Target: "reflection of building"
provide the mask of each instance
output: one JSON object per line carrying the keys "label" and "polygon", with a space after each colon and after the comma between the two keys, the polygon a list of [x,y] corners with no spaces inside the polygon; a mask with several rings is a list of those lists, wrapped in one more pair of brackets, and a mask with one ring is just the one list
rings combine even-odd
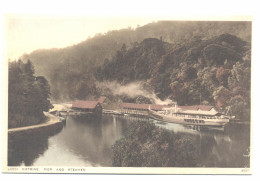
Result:
{"label": "reflection of building", "polygon": [[83,112],[85,113],[102,114],[102,107],[99,101],[88,101],[82,100],[79,100],[75,101],[72,105],[72,110],[77,111]]}

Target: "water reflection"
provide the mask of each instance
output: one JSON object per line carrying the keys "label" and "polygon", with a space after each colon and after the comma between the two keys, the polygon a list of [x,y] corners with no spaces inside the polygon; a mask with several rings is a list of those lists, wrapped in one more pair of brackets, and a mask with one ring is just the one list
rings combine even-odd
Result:
{"label": "water reflection", "polygon": [[[99,120],[93,120],[88,118],[80,117],[68,117],[66,126],[61,133],[51,138],[50,137],[50,142],[55,145],[56,149],[48,149],[42,158],[40,158],[33,164],[41,166],[46,165],[58,166],[56,165],[67,166],[112,166],[112,152],[111,147],[123,134],[123,132],[127,127],[129,123],[127,120],[120,119],[113,116],[103,116],[103,118]],[[60,151],[58,158],[54,158],[59,160],[59,162],[53,160],[52,156],[53,157],[57,151],[57,148],[63,148],[64,151]],[[70,157],[73,156],[73,159]]]}
{"label": "water reflection", "polygon": [[155,120],[149,120],[154,122],[158,126],[172,131],[176,133],[181,135],[182,137],[186,137],[192,140],[193,144],[196,148],[197,152],[197,159],[199,167],[249,167],[249,157],[246,157],[247,151],[250,146],[250,125],[233,124],[229,124],[224,127],[215,127],[197,126],[185,125],[170,123],[163,122]]}
{"label": "water reflection", "polygon": [[46,150],[47,150],[49,145],[48,141],[49,137],[59,133],[62,129],[62,126],[53,132],[49,132],[48,134],[23,134],[22,136],[16,137],[18,136],[13,136],[8,138],[8,166],[17,166],[21,165],[30,166],[34,164],[35,160],[43,155]]}
{"label": "water reflection", "polygon": [[[247,149],[250,145],[250,132],[249,125],[229,125],[225,128],[219,129],[203,127],[198,128],[182,126],[186,128],[186,130],[182,132],[182,136],[186,135],[190,135],[189,139],[190,138],[193,142],[197,149],[198,155],[197,159],[200,167],[243,167],[248,166],[249,159],[243,156],[246,152]],[[190,132],[187,134],[188,130]],[[173,125],[170,127],[174,127]]]}
{"label": "water reflection", "polygon": [[[49,138],[48,136],[41,136],[38,138],[24,138],[22,141],[9,143],[9,151],[9,165],[19,165],[23,164],[29,166],[29,165],[38,166],[112,166],[112,152],[111,147],[115,142],[117,140],[122,137],[130,123],[140,118],[115,116],[109,115],[103,115],[102,119],[96,120],[88,118],[72,117],[68,117],[66,125],[61,132]],[[196,148],[197,159],[199,167],[243,167],[249,164],[249,158],[243,156],[250,145],[250,125],[228,125],[223,129],[214,129],[206,127],[186,126],[177,124],[160,122],[155,120],[151,120],[158,126],[168,129],[184,137],[190,138]]]}
{"label": "water reflection", "polygon": [[31,166],[34,162],[34,160],[44,153],[48,148],[48,139],[47,137],[41,138],[37,137],[39,138],[30,139],[32,138],[28,137],[27,138],[23,138],[25,139],[21,141],[15,141],[9,142],[8,162],[8,165],[11,166],[16,166],[20,165]]}

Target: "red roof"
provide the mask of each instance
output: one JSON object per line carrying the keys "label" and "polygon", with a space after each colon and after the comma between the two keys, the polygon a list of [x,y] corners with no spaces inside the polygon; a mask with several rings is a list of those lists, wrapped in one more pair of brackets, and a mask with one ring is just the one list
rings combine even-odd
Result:
{"label": "red roof", "polygon": [[198,110],[199,109],[205,111],[209,111],[213,108],[215,108],[213,106],[201,105],[195,105],[193,106],[178,106],[178,108],[180,108],[184,110]]}
{"label": "red roof", "polygon": [[149,104],[142,104],[128,103],[123,103],[119,106],[122,108],[126,108],[141,109],[149,109]]}
{"label": "red roof", "polygon": [[102,104],[102,102],[103,104],[106,99],[106,97],[102,96],[98,99],[98,102]]}
{"label": "red roof", "polygon": [[143,104],[127,103],[123,103],[119,106],[122,108],[138,109],[143,109],[147,110],[149,109],[149,105],[151,109],[154,110],[162,110],[162,108],[170,107],[171,106],[163,105],[147,104]]}
{"label": "red roof", "polygon": [[99,102],[97,101],[90,101],[79,100],[75,101],[72,105],[72,108],[82,108],[93,109],[97,106]]}

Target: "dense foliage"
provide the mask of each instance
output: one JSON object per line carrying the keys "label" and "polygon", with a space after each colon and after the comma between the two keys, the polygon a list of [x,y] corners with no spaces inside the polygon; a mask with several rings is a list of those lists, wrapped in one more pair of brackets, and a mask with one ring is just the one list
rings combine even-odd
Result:
{"label": "dense foliage", "polygon": [[[116,81],[122,85],[137,81],[141,81],[150,88],[152,92],[154,91],[159,98],[164,99],[169,98],[175,101],[180,105],[209,104],[217,107],[223,111],[227,111],[238,118],[245,120],[250,120],[250,101],[251,49],[250,45],[251,37],[251,22],[172,22],[170,21],[153,23],[134,29],[125,29],[117,31],[112,31],[102,34],[96,36],[76,45],[62,49],[39,50],[23,57],[32,59],[36,66],[36,71],[38,75],[43,75],[50,82],[53,101],[68,101],[76,99],[89,99],[94,97],[98,97],[101,93],[97,85],[97,81]],[[124,100],[129,99],[125,96]]]}
{"label": "dense foliage", "polygon": [[[104,34],[99,34],[80,43],[69,47],[59,49],[39,50],[33,52],[22,57],[23,60],[31,59],[35,66],[36,74],[44,76],[49,82],[51,87],[52,99],[65,101],[73,99],[86,98],[96,93],[96,88],[92,74],[95,72],[97,67],[114,59],[114,55],[118,58],[122,55],[116,55],[124,43],[127,49],[140,45],[140,43],[147,38],[158,38],[175,46],[186,44],[195,37],[200,37],[208,39],[225,33],[230,33],[246,41],[250,42],[251,38],[251,22],[218,22],[211,21],[207,22],[185,21],[158,21],[143,26],[139,26],[134,29],[130,28],[110,31]],[[147,65],[146,61],[143,61],[143,58],[151,58],[154,60],[163,53],[160,49],[149,55],[140,56],[143,54],[140,50],[136,52],[128,53],[129,57],[131,55],[141,59],[133,66],[137,67],[136,72],[140,73],[137,78],[145,78],[148,76],[139,71],[138,67]],[[167,84],[167,79],[164,84]]]}
{"label": "dense foliage", "polygon": [[182,137],[172,132],[156,126],[152,123],[147,121],[134,121],[129,127],[124,137],[119,140],[114,144],[112,148],[113,152],[113,166],[122,167],[192,167],[196,166],[195,153],[195,148],[192,144],[190,140]]}
{"label": "dense foliage", "polygon": [[[223,111],[227,111],[238,118],[245,120],[249,120],[250,114],[250,101],[251,57],[251,48],[248,43],[230,34],[225,34],[205,40],[198,37],[181,46],[175,46],[169,50],[169,45],[157,39],[145,39],[140,45],[125,52],[123,57],[113,59],[108,63],[99,68],[96,74],[97,80],[116,80],[123,84],[135,81],[145,81],[151,85],[157,96],[163,99],[170,98],[176,101],[180,105],[210,104],[217,107]],[[165,44],[167,48],[161,49],[162,53],[153,51],[155,46],[156,51]]]}
{"label": "dense foliage", "polygon": [[144,39],[139,45],[138,43],[132,48],[127,51],[124,44],[121,49],[116,54],[109,63],[109,61],[102,66],[97,68],[96,78],[100,81],[107,80],[111,81],[115,80],[124,84],[130,82],[134,80],[146,80],[150,78],[154,67],[163,55],[170,51],[173,46],[170,44],[154,38]]}
{"label": "dense foliage", "polygon": [[9,70],[8,105],[8,127],[11,128],[32,125],[39,123],[45,120],[45,115],[44,117],[43,111],[48,111],[52,106],[49,100],[50,93],[50,89],[49,85],[47,81],[44,77],[40,76],[34,76],[34,68],[30,60],[27,61],[27,63],[23,63],[21,60],[17,61],[9,62]]}

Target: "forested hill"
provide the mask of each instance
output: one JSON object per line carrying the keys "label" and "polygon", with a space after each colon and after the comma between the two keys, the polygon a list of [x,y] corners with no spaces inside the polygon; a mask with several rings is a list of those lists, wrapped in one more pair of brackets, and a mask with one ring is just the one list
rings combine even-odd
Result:
{"label": "forested hill", "polygon": [[162,40],[175,46],[185,44],[194,38],[199,37],[207,39],[220,35],[224,33],[229,33],[249,42],[251,39],[251,22],[214,22],[178,21],[160,21],[155,23],[151,23],[134,29],[126,29],[111,31],[104,34],[99,34],[80,43],[72,46],[60,49],[55,49],[37,50],[29,54],[25,55],[21,58],[24,61],[31,60],[35,67],[35,71],[36,75],[40,75],[46,77],[51,86],[52,98],[58,100],[68,100],[77,97],[81,98],[87,96],[86,93],[82,94],[81,92],[85,90],[91,94],[91,93],[95,92],[95,87],[92,82],[94,80],[92,75],[98,66],[102,66],[104,62],[111,60],[118,50],[120,50],[123,44],[126,44],[126,49],[130,49],[140,43],[147,38],[155,38],[160,39],[162,36]]}
{"label": "forested hill", "polygon": [[146,39],[142,42],[134,47],[126,51],[124,48],[117,52],[116,56],[107,63],[97,69],[96,78],[100,81],[109,80],[107,81],[115,80],[123,84],[138,81],[144,81],[151,85],[156,94],[162,99],[169,98],[178,102],[179,105],[184,105],[207,104],[214,105],[223,110],[230,108],[231,113],[243,119],[248,119],[250,111],[250,85],[251,49],[250,44],[233,35],[227,34],[223,34],[206,40],[197,37],[192,39],[188,42],[182,45],[171,46],[168,44],[157,39]]}
{"label": "forested hill", "polygon": [[230,107],[231,114],[238,115],[242,119],[249,119],[250,105],[250,100],[251,44],[251,22],[197,22],[170,21],[153,23],[134,29],[126,29],[115,31],[110,31],[105,34],[101,34],[73,46],[61,49],[39,50],[27,55],[23,56],[22,60],[30,59],[34,63],[36,75],[44,76],[50,84],[52,100],[64,101],[68,101],[76,99],[88,99],[92,96],[98,96],[102,93],[96,85],[97,81],[116,81],[123,84],[139,81],[146,83],[161,99],[169,98],[177,101],[179,105],[209,104],[217,106],[221,109],[226,110]]}
{"label": "forested hill", "polygon": [[96,78],[100,81],[113,81],[115,80],[123,84],[129,83],[136,80],[146,80],[150,78],[153,70],[155,66],[159,61],[162,56],[168,53],[172,49],[172,45],[170,44],[154,38],[150,38],[143,40],[140,44],[136,43],[134,47],[127,50],[124,44],[122,47],[110,61],[108,60],[101,66],[97,68],[97,72],[95,74]]}

